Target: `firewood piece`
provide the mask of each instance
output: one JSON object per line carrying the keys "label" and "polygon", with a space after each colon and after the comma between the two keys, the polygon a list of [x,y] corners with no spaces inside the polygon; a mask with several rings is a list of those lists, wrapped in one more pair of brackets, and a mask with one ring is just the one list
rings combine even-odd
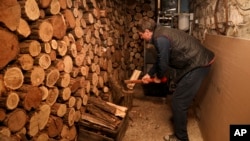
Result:
{"label": "firewood piece", "polygon": [[74,125],[74,120],[75,122],[74,118],[75,120],[75,109],[73,108],[68,108],[66,113],[64,117],[65,124],[66,122],[70,127]]}
{"label": "firewood piece", "polygon": [[34,60],[30,54],[20,54],[18,58],[18,62],[21,66],[22,69],[28,71],[26,70],[31,70],[33,68]]}
{"label": "firewood piece", "polygon": [[62,59],[57,59],[52,62],[52,66],[53,66],[57,67],[55,68],[59,70],[57,71],[61,71],[59,72],[64,71],[64,67],[65,67],[64,63]]}
{"label": "firewood piece", "polygon": [[57,51],[58,55],[63,56],[65,56],[67,52],[67,46],[65,41],[61,40],[57,41],[57,46],[58,44]]}
{"label": "firewood piece", "polygon": [[53,29],[53,37],[55,37],[57,39],[61,39],[65,36],[67,28],[64,17],[62,16],[64,15],[55,15],[51,17],[50,16],[49,20],[52,25]]}
{"label": "firewood piece", "polygon": [[60,74],[60,73],[57,69],[53,68],[51,68],[47,70],[46,75],[46,83],[45,81],[46,86],[50,87],[54,87],[54,86],[59,78]]}
{"label": "firewood piece", "polygon": [[76,100],[75,105],[75,109],[78,110],[81,108],[82,104],[82,97],[75,97]]}
{"label": "firewood piece", "polygon": [[43,83],[43,82],[45,78],[45,72],[43,68],[39,67],[34,67],[30,72],[29,70],[26,74],[25,72],[25,83],[29,84],[27,83],[29,83],[33,86],[38,86]]}
{"label": "firewood piece", "polygon": [[63,127],[63,120],[59,117],[54,116],[50,116],[47,124],[47,132],[49,137],[53,138],[59,135],[60,134]]}
{"label": "firewood piece", "polygon": [[44,8],[50,7],[49,6],[51,2],[51,0],[38,0],[38,3],[39,7]]}
{"label": "firewood piece", "polygon": [[9,88],[14,90],[20,88],[22,86],[24,79],[24,77],[22,71],[21,72],[20,68],[16,67],[11,67],[9,68],[8,68],[4,75],[4,82],[5,86]]}
{"label": "firewood piece", "polygon": [[50,112],[50,106],[46,104],[42,104],[44,105],[40,105],[39,110],[36,112],[34,112],[29,121],[29,123],[27,127],[28,131],[28,133],[27,134],[32,137],[36,136],[39,131],[44,129],[45,128],[49,118]]}
{"label": "firewood piece", "polygon": [[27,20],[29,20],[34,21],[38,19],[40,15],[40,11],[37,3],[35,0],[24,0],[26,1],[21,1],[19,2],[21,7],[22,7],[21,13],[22,11],[22,17],[23,17]]}
{"label": "firewood piece", "polygon": [[77,38],[81,38],[84,34],[83,29],[79,26],[75,26],[75,27],[72,32],[73,35]]}
{"label": "firewood piece", "polygon": [[48,94],[49,92],[47,87],[45,86],[40,86],[39,89],[41,90],[42,96],[42,100],[46,100],[48,96]]}
{"label": "firewood piece", "polygon": [[48,15],[52,14],[50,15],[55,15],[59,13],[60,11],[60,4],[58,0],[51,0],[49,7],[46,9],[46,14]]}
{"label": "firewood piece", "polygon": [[55,115],[59,117],[62,117],[66,114],[67,110],[67,105],[66,104],[56,103],[52,105],[51,108],[51,114]]}
{"label": "firewood piece", "polygon": [[34,40],[25,40],[25,41],[20,43],[19,45],[20,49],[20,53],[24,54],[28,54],[28,53],[33,57],[38,56],[40,54],[41,50],[41,45],[38,41]]}
{"label": "firewood piece", "polygon": [[86,121],[91,123],[94,124],[104,127],[109,128],[107,129],[115,130],[116,127],[112,124],[100,118],[88,113],[84,113],[84,115],[83,113],[79,122],[81,125],[81,122],[85,122],[83,121],[87,122]]}
{"label": "firewood piece", "polygon": [[53,36],[53,28],[51,24],[48,20],[39,20],[35,21],[32,25],[31,23],[31,29],[32,31],[30,36],[29,37],[29,38],[37,40],[40,40],[44,42],[47,42],[51,40]]}
{"label": "firewood piece", "polygon": [[68,54],[73,57],[75,58],[77,55],[77,48],[75,43],[71,43],[69,46],[67,54]]}
{"label": "firewood piece", "polygon": [[54,88],[49,89],[49,94],[47,100],[46,98],[46,103],[51,106],[54,104],[55,104],[56,101],[58,97],[59,93],[59,91],[57,87],[52,87]]}
{"label": "firewood piece", "polygon": [[99,98],[97,98],[92,96],[88,98],[88,103],[94,104],[96,106],[104,110],[105,111],[115,115],[116,111],[116,108],[107,104],[107,103]]}
{"label": "firewood piece", "polygon": [[0,122],[4,121],[4,120],[6,117],[6,113],[5,109],[0,108]]}
{"label": "firewood piece", "polygon": [[[21,8],[19,4],[16,0],[2,0],[1,2],[2,4],[0,6],[0,22],[5,24],[5,26],[9,28],[12,31],[16,30],[17,26],[18,26],[20,18],[21,18]],[[2,35],[1,37],[3,37]]]}
{"label": "firewood piece", "polygon": [[87,107],[87,111],[93,115],[95,115],[95,116],[104,120],[110,123],[111,124],[115,125],[113,126],[115,127],[119,125],[121,121],[119,118],[103,110],[92,104],[87,104],[86,107]]}
{"label": "firewood piece", "polygon": [[31,30],[27,22],[27,21],[22,18],[20,18],[20,19],[16,32],[17,30],[17,33],[23,37],[25,37],[25,38],[29,36],[31,32]]}
{"label": "firewood piece", "polygon": [[69,87],[65,87],[65,88],[59,90],[59,92],[58,101],[62,101],[63,102],[69,100],[69,99],[71,95],[71,89]]}
{"label": "firewood piece", "polygon": [[67,28],[72,29],[74,29],[75,25],[76,25],[74,16],[71,10],[67,9],[62,12],[65,18],[66,23],[67,27]]}
{"label": "firewood piece", "polygon": [[5,125],[7,125],[7,127],[11,130],[9,131],[16,132],[22,129],[25,125],[27,121],[27,117],[26,112],[22,109],[17,108],[17,109],[14,110],[14,111],[7,115],[6,120],[4,122]]}
{"label": "firewood piece", "polygon": [[73,140],[76,138],[77,132],[76,127],[74,125],[70,127],[69,127],[66,125],[64,125],[62,130],[61,133],[62,141]]}
{"label": "firewood piece", "polygon": [[73,63],[72,58],[68,55],[67,55],[63,57],[63,61],[65,66],[64,69],[64,70],[66,73],[70,73],[71,72],[73,67]]}
{"label": "firewood piece", "polygon": [[76,102],[76,98],[72,96],[71,95],[67,103],[67,107],[71,108],[75,106]]}
{"label": "firewood piece", "polygon": [[12,110],[16,108],[17,107],[19,102],[19,98],[18,94],[14,92],[10,92],[7,97],[0,97],[0,106],[9,109],[7,110]]}
{"label": "firewood piece", "polygon": [[68,86],[70,82],[70,74],[68,73],[61,73],[59,78],[56,84],[58,85],[56,86],[64,87],[62,88],[68,87]]}
{"label": "firewood piece", "polygon": [[49,138],[48,134],[43,132],[44,133],[39,133],[36,137],[32,138],[36,141],[48,141],[49,139]]}
{"label": "firewood piece", "polygon": [[94,18],[92,14],[93,13],[90,13],[86,12],[88,13],[83,13],[83,19],[87,22],[85,23],[89,25],[94,23]]}
{"label": "firewood piece", "polygon": [[37,87],[29,85],[28,85],[27,89],[27,93],[26,91],[22,93],[19,93],[20,97],[22,100],[22,106],[23,106],[25,110],[30,111],[32,108],[37,109],[41,103],[42,99],[42,94],[41,90]]}
{"label": "firewood piece", "polygon": [[1,44],[0,45],[0,70],[6,66],[9,62],[16,58],[16,57],[19,53],[19,46],[18,39],[16,35],[10,32],[0,29],[0,38],[1,36],[0,40]]}

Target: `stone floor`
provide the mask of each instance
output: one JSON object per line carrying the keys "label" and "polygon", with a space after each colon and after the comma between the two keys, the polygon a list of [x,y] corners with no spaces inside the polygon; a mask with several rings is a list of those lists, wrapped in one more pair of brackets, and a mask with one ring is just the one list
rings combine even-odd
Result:
{"label": "stone floor", "polygon": [[[137,85],[134,90],[134,93],[133,106],[129,113],[129,125],[127,130],[123,139],[123,141],[163,141],[163,136],[174,133],[173,132],[172,128],[172,124],[169,120],[172,114],[170,105],[171,99],[171,95],[169,95],[165,97],[145,96],[144,93],[144,89],[141,87]],[[191,109],[190,110],[188,114],[188,132],[190,140],[191,141],[203,141],[197,122]]]}

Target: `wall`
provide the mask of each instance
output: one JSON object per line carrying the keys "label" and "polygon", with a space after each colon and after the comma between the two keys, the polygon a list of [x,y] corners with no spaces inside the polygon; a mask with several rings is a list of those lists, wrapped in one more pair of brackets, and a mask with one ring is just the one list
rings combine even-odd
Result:
{"label": "wall", "polygon": [[211,71],[205,82],[202,87],[198,95],[196,100],[197,104],[196,108],[196,112],[199,122],[200,127],[204,140],[205,141],[229,141],[229,124],[250,124],[250,105],[249,101],[250,97],[249,93],[250,89],[249,85],[250,75],[249,54],[250,50],[249,46],[250,40],[239,39],[235,38],[216,35],[207,34],[204,43],[206,47],[214,51],[216,55],[216,59],[214,63],[211,68]]}

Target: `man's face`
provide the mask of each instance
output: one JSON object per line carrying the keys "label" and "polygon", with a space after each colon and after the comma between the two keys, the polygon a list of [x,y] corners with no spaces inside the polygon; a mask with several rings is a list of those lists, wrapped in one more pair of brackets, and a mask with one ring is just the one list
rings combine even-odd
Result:
{"label": "man's face", "polygon": [[139,35],[141,39],[144,39],[146,41],[150,41],[152,36],[152,32],[147,29],[143,32],[138,32]]}

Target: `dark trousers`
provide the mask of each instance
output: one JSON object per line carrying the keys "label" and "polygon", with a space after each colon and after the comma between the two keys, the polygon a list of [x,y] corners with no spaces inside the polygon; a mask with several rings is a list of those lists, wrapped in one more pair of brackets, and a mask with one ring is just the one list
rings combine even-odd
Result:
{"label": "dark trousers", "polygon": [[190,105],[191,105],[193,98],[194,100],[195,95],[198,91],[203,80],[208,73],[210,69],[210,67],[205,67],[201,68],[198,68],[193,70],[188,73],[181,79],[177,85],[175,92],[173,93],[172,102],[173,119],[174,125],[174,130],[176,137],[182,141],[188,141],[187,126],[187,113]]}

